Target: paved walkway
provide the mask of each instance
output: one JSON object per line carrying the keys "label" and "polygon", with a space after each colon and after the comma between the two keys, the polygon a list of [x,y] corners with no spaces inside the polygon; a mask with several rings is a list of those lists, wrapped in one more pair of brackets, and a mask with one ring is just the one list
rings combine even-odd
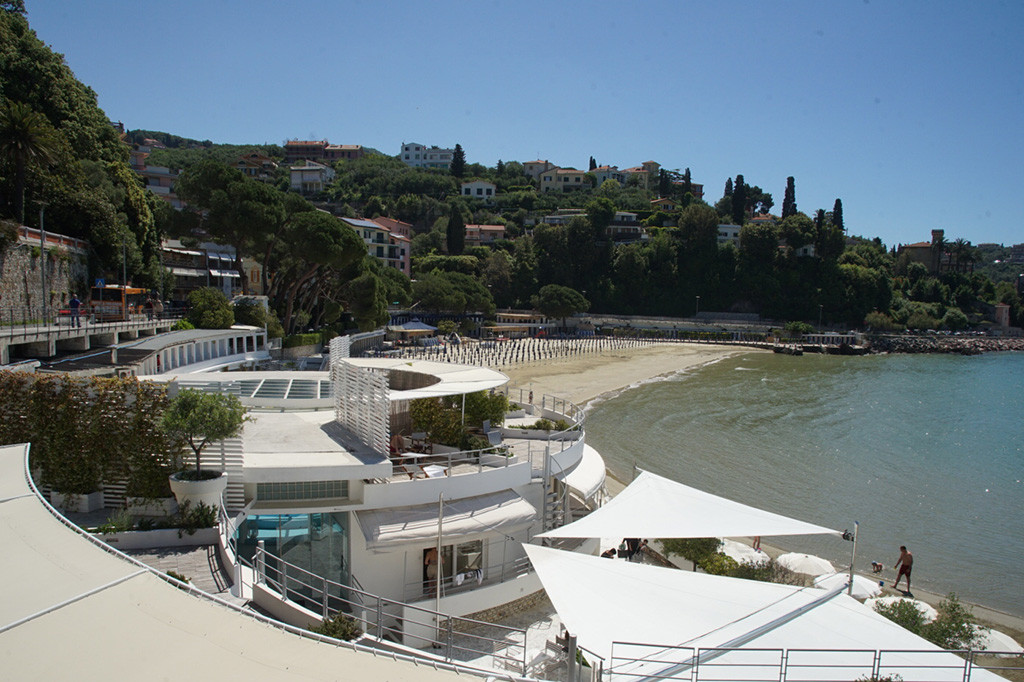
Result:
{"label": "paved walkway", "polygon": [[217,546],[208,546],[177,548],[160,548],[128,551],[124,553],[164,573],[172,571],[187,578],[191,584],[200,589],[232,603],[243,606],[247,604],[246,600],[236,597],[231,593],[232,579],[221,563]]}

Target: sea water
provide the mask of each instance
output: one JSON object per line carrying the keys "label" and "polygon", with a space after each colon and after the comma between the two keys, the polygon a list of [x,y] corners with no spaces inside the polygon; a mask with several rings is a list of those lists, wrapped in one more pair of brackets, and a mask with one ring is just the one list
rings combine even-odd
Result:
{"label": "sea water", "polygon": [[[915,555],[913,586],[1024,616],[1024,354],[1000,353],[969,357],[945,355],[892,355],[844,357],[809,354],[799,357],[757,353],[731,357],[592,402],[587,420],[588,442],[600,451],[613,473],[629,482],[634,465],[711,493],[838,530],[859,528],[856,569],[869,572],[872,560],[891,568],[904,544]],[[837,565],[849,565],[852,544],[833,536],[765,538],[779,547],[822,555]]]}

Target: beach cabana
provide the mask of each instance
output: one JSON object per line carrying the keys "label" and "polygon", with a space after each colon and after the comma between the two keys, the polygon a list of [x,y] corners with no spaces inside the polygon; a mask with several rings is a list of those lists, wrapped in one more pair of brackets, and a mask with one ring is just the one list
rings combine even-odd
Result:
{"label": "beach cabana", "polygon": [[387,328],[389,338],[404,341],[411,341],[420,338],[431,336],[437,331],[436,327],[424,323],[417,319],[414,319],[400,325],[389,325]]}
{"label": "beach cabana", "polygon": [[[615,560],[527,544],[526,551],[561,620],[580,646],[602,658],[612,680],[656,680],[674,676],[689,679],[688,667],[698,662],[704,673],[718,679],[778,679],[782,664],[801,679],[843,680],[899,674],[904,680],[957,681],[964,679],[964,660],[909,632],[844,594],[844,587],[827,590],[724,577]],[[1002,678],[974,667],[970,673],[973,681],[996,682]],[[722,666],[710,672],[709,665]]]}
{"label": "beach cabana", "polygon": [[674,538],[769,536],[819,534],[842,535],[838,531],[765,511],[711,494],[644,471],[625,489],[602,507],[580,520],[543,533],[538,537],[553,538],[597,538],[620,537]]}

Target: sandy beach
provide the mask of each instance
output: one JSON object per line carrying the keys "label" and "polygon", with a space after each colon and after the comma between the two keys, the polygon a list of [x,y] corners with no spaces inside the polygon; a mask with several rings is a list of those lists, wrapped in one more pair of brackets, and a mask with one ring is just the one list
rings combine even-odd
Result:
{"label": "sandy beach", "polygon": [[734,355],[751,352],[768,352],[757,349],[685,343],[671,343],[632,348],[617,349],[598,355],[578,356],[539,363],[524,364],[502,370],[512,381],[513,385],[533,390],[536,397],[548,394],[567,399],[582,407],[596,398],[617,393],[624,389],[659,376],[674,374]]}
{"label": "sandy beach", "polygon": [[[739,354],[769,352],[757,349],[701,344],[672,343],[613,350],[598,355],[578,356],[519,365],[501,370],[510,377],[512,385],[531,389],[536,397],[547,394],[567,399],[582,407],[595,399],[611,397],[624,390],[660,376],[667,376]],[[985,625],[999,629],[1020,641],[1024,640],[1024,619],[980,605],[972,605],[976,617]],[[915,590],[915,597],[936,606],[944,597],[940,595]],[[622,490],[626,483],[616,480],[609,471],[608,488],[613,495]],[[773,547],[762,545],[770,554],[777,555],[783,551]],[[892,580],[892,571],[887,571],[884,576],[890,585]],[[886,589],[885,594],[896,595],[894,590]],[[734,538],[741,541],[750,540],[746,538]]]}

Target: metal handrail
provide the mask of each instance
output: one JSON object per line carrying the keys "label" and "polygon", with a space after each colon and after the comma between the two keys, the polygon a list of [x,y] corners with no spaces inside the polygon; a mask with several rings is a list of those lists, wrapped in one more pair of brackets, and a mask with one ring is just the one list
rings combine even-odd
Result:
{"label": "metal handrail", "polygon": [[[277,557],[258,544],[254,560],[257,572],[257,580],[276,592],[283,600],[309,604],[309,609],[327,619],[341,612],[354,619],[367,634],[371,633],[380,640],[391,639],[399,641],[403,634],[403,626],[410,624],[420,626],[424,632],[434,632],[433,636],[422,634],[412,635],[441,652],[437,654],[450,663],[459,654],[470,654],[474,657],[491,656],[506,668],[526,674],[526,630],[447,614],[430,609],[383,597],[331,580]],[[522,644],[468,632],[473,627],[501,628],[509,635],[521,636]],[[461,643],[455,639],[456,634],[469,642]],[[347,595],[359,596],[358,603]],[[510,649],[519,655],[510,655]]]}
{"label": "metal handrail", "polygon": [[[821,679],[820,670],[842,670],[848,678],[874,679],[884,677],[897,670],[939,670],[952,671],[965,682],[969,682],[973,669],[1002,670],[1000,666],[986,666],[974,661],[977,656],[1013,653],[963,650],[892,650],[734,647],[692,647],[631,642],[613,642],[610,662],[605,671],[619,680],[624,678],[650,680],[669,679],[664,675],[650,669],[652,665],[666,667],[691,662],[688,667],[670,676],[674,680],[730,682],[739,681],[801,682]],[[905,659],[908,654],[932,659],[936,654],[953,654],[963,657],[963,662],[910,663]],[[743,654],[745,661],[725,660],[714,657],[723,654]],[[895,654],[901,657],[899,663],[887,664],[885,658]],[[646,669],[630,671],[628,667],[646,664]],[[628,652],[634,648],[642,653],[631,655],[623,654],[623,648]],[[839,660],[840,655],[843,659],[858,658],[858,662]]]}
{"label": "metal handrail", "polygon": [[[474,579],[467,578],[462,585],[455,585],[455,577],[459,574],[452,571],[446,572],[441,578],[441,597],[468,592],[480,585],[500,584],[527,574],[532,571],[532,565],[526,556],[515,559],[486,566],[481,569],[471,569],[482,571],[483,580],[479,583]],[[433,586],[426,591],[423,580],[414,580],[405,584],[404,593],[407,598],[434,596]]]}

